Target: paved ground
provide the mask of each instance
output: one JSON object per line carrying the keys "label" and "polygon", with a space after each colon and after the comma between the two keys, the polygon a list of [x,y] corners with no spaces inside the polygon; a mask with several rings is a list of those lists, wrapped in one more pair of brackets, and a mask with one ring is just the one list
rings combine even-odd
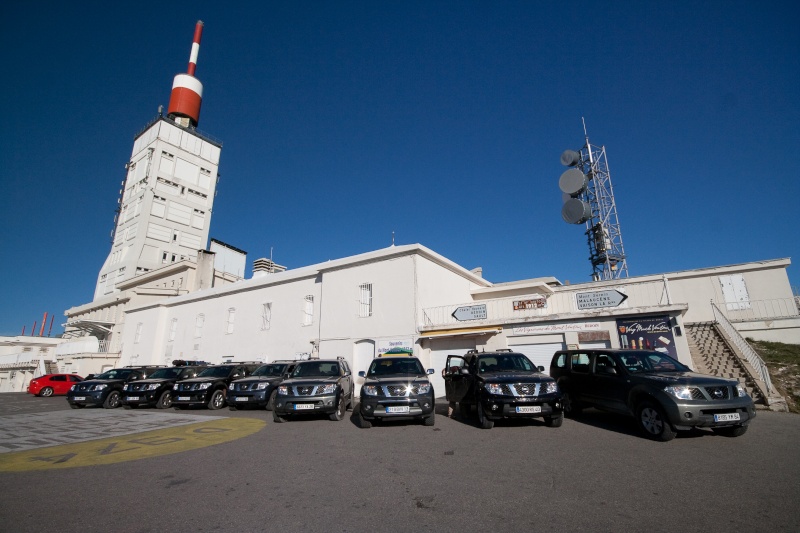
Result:
{"label": "paved ground", "polygon": [[[683,434],[668,444],[641,439],[630,420],[593,411],[556,429],[537,423],[498,424],[493,430],[481,430],[472,422],[438,416],[434,427],[396,423],[361,430],[350,420],[335,422],[317,418],[275,425],[265,411],[112,411],[82,409],[82,424],[109,424],[108,414],[120,417],[135,432],[57,446],[0,454],[0,531],[128,532],[169,531],[507,531],[608,531],[797,532],[800,524],[795,502],[800,498],[800,452],[800,415],[760,412],[747,434],[733,440],[703,431]],[[41,399],[16,394],[0,394],[0,427],[4,430],[21,415],[47,413],[51,430],[59,425],[58,416],[71,417],[64,398]],[[44,470],[3,471],[3,465],[42,463]],[[29,462],[30,453],[44,459]],[[123,460],[103,463],[112,456]],[[64,453],[71,446],[79,451]]]}

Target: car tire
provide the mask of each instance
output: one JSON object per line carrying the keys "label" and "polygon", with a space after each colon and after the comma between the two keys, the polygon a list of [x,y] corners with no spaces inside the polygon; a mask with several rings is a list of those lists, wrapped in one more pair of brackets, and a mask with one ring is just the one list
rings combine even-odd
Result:
{"label": "car tire", "polygon": [[163,392],[156,404],[157,409],[166,409],[172,407],[172,398],[169,390]]}
{"label": "car tire", "polygon": [[430,416],[423,418],[423,425],[428,427],[436,425],[435,424],[435,414],[431,414]]}
{"label": "car tire", "polygon": [[329,419],[332,421],[340,421],[344,419],[346,411],[346,405],[344,397],[340,396],[336,405],[336,409],[333,413],[329,414]]}
{"label": "car tire", "polygon": [[476,408],[478,415],[478,420],[479,424],[482,429],[492,429],[494,425],[494,421],[486,417],[482,406],[479,403]]}
{"label": "car tire", "polygon": [[358,421],[359,423],[359,427],[363,429],[368,429],[372,427],[372,421],[369,420],[365,418],[359,413]]}
{"label": "car tire", "polygon": [[121,405],[120,394],[118,391],[111,391],[103,403],[103,407],[106,409],[113,409],[118,407]]}
{"label": "car tire", "polygon": [[563,423],[564,418],[564,414],[560,413],[559,415],[555,416],[549,416],[544,418],[545,424],[548,427],[561,427]]}
{"label": "car tire", "polygon": [[71,403],[70,406],[73,409],[80,409],[85,407],[85,405],[83,404],[79,404]]}
{"label": "car tire", "polygon": [[747,432],[748,426],[728,426],[726,427],[720,427],[712,428],[713,432],[718,435],[728,437],[738,437]]}
{"label": "car tire", "polygon": [[273,421],[276,423],[283,423],[287,421],[287,418],[285,417],[280,416],[274,408],[272,412],[273,417]]}
{"label": "car tire", "polygon": [[636,409],[636,419],[640,428],[648,438],[663,442],[669,441],[676,437],[676,433],[666,418],[662,409],[656,404],[650,401],[644,401],[639,403]]}
{"label": "car tire", "polygon": [[40,391],[39,396],[44,397],[48,397],[52,396],[54,391],[51,387],[45,387]]}
{"label": "car tire", "polygon": [[266,411],[272,411],[275,403],[275,401],[277,394],[277,389],[276,389],[274,390],[273,390],[265,407]]}
{"label": "car tire", "polygon": [[573,399],[572,395],[568,392],[564,391],[561,401],[563,407],[563,411],[564,415],[571,418],[576,417],[580,415],[582,410],[581,406],[576,402]]}
{"label": "car tire", "polygon": [[225,393],[223,389],[218,389],[213,392],[208,402],[207,406],[209,410],[217,410],[225,406],[226,402]]}

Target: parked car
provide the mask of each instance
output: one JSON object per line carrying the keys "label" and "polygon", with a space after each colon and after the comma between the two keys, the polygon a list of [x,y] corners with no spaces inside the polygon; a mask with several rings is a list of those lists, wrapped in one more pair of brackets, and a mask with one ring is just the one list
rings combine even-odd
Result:
{"label": "parked car", "polygon": [[247,406],[259,407],[268,410],[272,410],[272,393],[276,386],[282,382],[294,369],[297,363],[296,361],[283,360],[263,365],[256,369],[250,376],[232,381],[228,387],[227,403],[231,410]]}
{"label": "parked car", "polygon": [[448,402],[458,402],[462,416],[470,416],[473,406],[477,411],[479,424],[484,429],[491,429],[498,419],[542,418],[548,427],[561,427],[563,420],[561,393],[555,381],[543,373],[544,367],[537,367],[523,354],[506,349],[489,352],[468,351],[464,356],[449,355],[443,372],[446,396]]}
{"label": "parked car", "polygon": [[55,395],[62,395],[67,394],[71,386],[78,382],[83,381],[84,378],[76,374],[47,374],[33,379],[28,383],[27,392],[38,396],[48,397]]}
{"label": "parked car", "polygon": [[273,393],[273,420],[278,423],[285,422],[289,415],[325,413],[334,421],[340,421],[345,417],[346,409],[352,406],[354,387],[352,373],[346,360],[339,358],[300,361],[287,379],[278,386]]}
{"label": "parked car", "polygon": [[661,441],[670,441],[678,431],[699,427],[706,427],[719,434],[734,437],[745,433],[751,420],[756,414],[753,402],[742,385],[735,380],[695,373],[688,367],[659,351],[598,349],[594,350],[566,350],[555,352],[549,373],[556,379],[564,394],[563,403],[568,416],[577,416],[584,407],[593,407],[634,417],[640,429],[647,437]]}
{"label": "parked car", "polygon": [[162,367],[154,366],[132,366],[121,368],[115,368],[94,376],[91,380],[85,380],[72,385],[67,394],[67,400],[72,408],[82,408],[88,405],[100,405],[108,409],[120,407],[123,387],[126,383],[147,378],[152,373]]}
{"label": "parked car", "polygon": [[141,406],[148,406],[163,409],[171,407],[172,403],[171,395],[174,384],[178,381],[195,377],[206,366],[174,366],[156,370],[146,379],[126,383],[123,387],[122,405],[126,408],[133,408]]}
{"label": "parked car", "polygon": [[198,373],[196,377],[179,381],[174,384],[171,395],[172,406],[177,409],[189,406],[205,406],[209,409],[220,409],[226,405],[227,388],[231,381],[248,376],[263,363],[249,362],[236,363],[232,362],[207,367]]}
{"label": "parked car", "polygon": [[360,390],[359,417],[359,425],[363,428],[370,428],[375,421],[396,418],[409,418],[423,421],[424,426],[433,426],[435,422],[435,397],[433,388],[426,375],[434,373],[433,369],[425,370],[418,358],[405,356],[406,357],[383,357],[374,359],[366,372],[360,371],[358,376],[366,378]]}

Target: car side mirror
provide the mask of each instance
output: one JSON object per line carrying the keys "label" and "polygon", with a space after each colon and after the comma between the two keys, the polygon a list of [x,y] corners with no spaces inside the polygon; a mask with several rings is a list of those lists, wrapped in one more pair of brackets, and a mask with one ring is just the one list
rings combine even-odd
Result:
{"label": "car side mirror", "polygon": [[461,367],[460,372],[460,374],[464,375],[468,375],[470,373],[468,368],[466,367]]}
{"label": "car side mirror", "polygon": [[543,372],[545,371],[545,367],[540,365],[538,366],[537,367],[537,368],[539,372]]}
{"label": "car side mirror", "polygon": [[358,377],[360,377],[364,378],[366,374],[365,371],[359,371],[358,373]]}
{"label": "car side mirror", "polygon": [[434,373],[434,369],[427,369],[426,373],[429,375],[435,374]]}
{"label": "car side mirror", "polygon": [[231,375],[232,379],[236,379],[241,377],[241,376],[238,372],[236,374],[235,372],[232,376]]}

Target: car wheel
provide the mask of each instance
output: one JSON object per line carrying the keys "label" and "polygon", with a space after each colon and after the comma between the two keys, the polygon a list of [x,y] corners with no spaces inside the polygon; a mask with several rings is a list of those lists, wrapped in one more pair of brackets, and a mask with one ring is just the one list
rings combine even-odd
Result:
{"label": "car wheel", "polygon": [[172,399],[170,391],[164,391],[159,398],[155,406],[159,409],[166,409],[172,406]]}
{"label": "car wheel", "polygon": [[494,425],[494,421],[489,419],[486,417],[482,406],[479,403],[476,407],[478,414],[478,418],[479,424],[482,429],[492,429]]}
{"label": "car wheel", "polygon": [[727,437],[738,437],[746,433],[748,426],[729,426],[727,427],[720,427],[712,428],[712,430],[715,434]]}
{"label": "car wheel", "polygon": [[345,415],[346,409],[345,401],[344,397],[340,397],[337,404],[335,411],[329,415],[329,419],[333,421],[339,421],[343,420]]}
{"label": "car wheel", "polygon": [[119,407],[121,403],[120,398],[120,393],[117,391],[111,391],[104,402],[103,407],[107,409],[111,409]]}
{"label": "car wheel", "polygon": [[581,414],[582,409],[579,404],[573,400],[572,396],[568,392],[564,392],[562,398],[561,402],[563,407],[563,413],[568,417],[575,417]]}
{"label": "car wheel", "polygon": [[660,407],[649,401],[643,401],[638,406],[636,410],[637,421],[640,428],[648,438],[664,442],[672,440],[676,436],[676,432],[672,428],[663,413]]}
{"label": "car wheel", "polygon": [[435,424],[435,414],[431,414],[431,415],[425,418],[423,418],[423,425],[428,427],[436,425]]}
{"label": "car wheel", "polygon": [[86,406],[83,404],[77,404],[73,403],[69,406],[73,409],[80,409]]}
{"label": "car wheel", "polygon": [[562,413],[556,416],[551,416],[545,417],[544,421],[547,427],[561,427],[563,423],[564,418],[564,414]]}
{"label": "car wheel", "polygon": [[213,392],[211,397],[208,403],[208,409],[212,410],[216,410],[221,408],[226,404],[225,392],[220,389]]}
{"label": "car wheel", "polygon": [[46,397],[52,396],[54,391],[51,387],[45,387],[40,391],[39,396]]}
{"label": "car wheel", "polygon": [[282,423],[287,421],[288,420],[284,417],[280,416],[274,408],[272,412],[273,416],[273,421],[276,423]]}
{"label": "car wheel", "polygon": [[359,413],[358,421],[359,423],[359,427],[363,429],[368,429],[372,427],[372,422]]}
{"label": "car wheel", "polygon": [[275,401],[277,394],[277,389],[275,389],[271,394],[269,399],[266,405],[266,410],[268,411],[272,411],[275,403]]}

